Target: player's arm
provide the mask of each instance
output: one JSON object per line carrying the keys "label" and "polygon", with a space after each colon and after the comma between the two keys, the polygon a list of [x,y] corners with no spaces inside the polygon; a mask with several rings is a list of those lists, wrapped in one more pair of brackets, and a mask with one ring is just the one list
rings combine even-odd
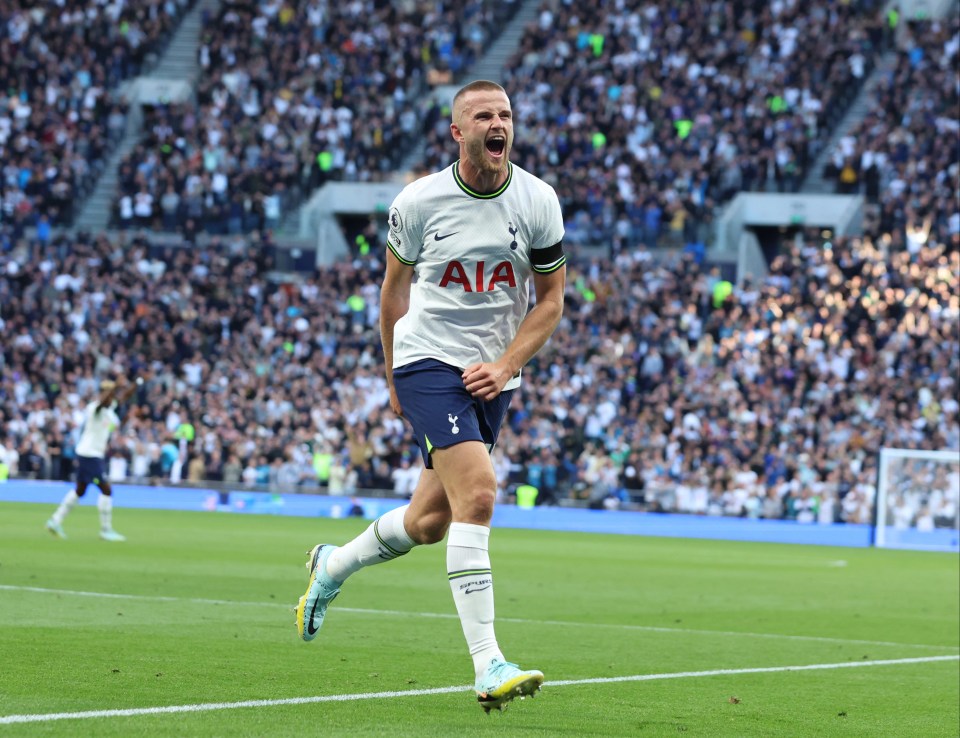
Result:
{"label": "player's arm", "polygon": [[415,268],[400,261],[391,250],[387,249],[385,275],[381,286],[380,305],[380,324],[381,338],[386,370],[386,377],[389,390],[391,407],[396,413],[401,414],[401,408],[393,385],[393,345],[394,329],[396,322],[406,314],[409,308],[411,286]]}
{"label": "player's arm", "polygon": [[129,401],[138,387],[143,384],[142,378],[137,377],[134,382],[129,383],[128,385],[124,387],[117,399],[118,404],[122,405]]}
{"label": "player's arm", "polygon": [[463,379],[466,389],[474,396],[486,401],[495,398],[507,383],[543,346],[555,330],[562,316],[564,300],[566,266],[564,264],[549,273],[534,272],[533,279],[536,296],[536,303],[523,320],[515,337],[501,357],[495,362],[474,364],[464,370]]}

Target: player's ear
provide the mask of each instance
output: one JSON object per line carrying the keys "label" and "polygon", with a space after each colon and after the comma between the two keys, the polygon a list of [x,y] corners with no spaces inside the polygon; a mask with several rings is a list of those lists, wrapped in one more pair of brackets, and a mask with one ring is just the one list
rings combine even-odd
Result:
{"label": "player's ear", "polygon": [[459,144],[463,139],[463,135],[459,128],[457,124],[451,122],[450,129],[452,136]]}

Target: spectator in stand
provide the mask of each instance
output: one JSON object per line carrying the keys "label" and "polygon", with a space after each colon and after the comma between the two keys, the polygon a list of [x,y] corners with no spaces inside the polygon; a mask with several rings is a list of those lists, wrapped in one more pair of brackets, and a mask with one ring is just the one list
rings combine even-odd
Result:
{"label": "spectator in stand", "polygon": [[872,107],[856,128],[843,138],[833,153],[826,175],[836,180],[837,192],[863,193],[875,211],[880,232],[894,233],[919,227],[928,219],[935,219],[940,230],[948,232],[951,238],[960,237],[960,214],[956,194],[960,177],[960,155],[955,144],[960,130],[960,73],[960,19],[954,14],[946,19],[912,21],[898,25],[896,61],[872,90]]}
{"label": "spectator in stand", "polygon": [[[587,417],[604,406],[594,388],[600,376],[618,390],[613,413],[593,431],[623,476],[620,448],[641,449],[640,478],[646,505],[670,503],[666,494],[692,475],[718,466],[764,472],[766,488],[755,493],[763,499],[788,475],[838,497],[842,508],[859,475],[872,472],[878,445],[960,448],[956,391],[957,251],[942,245],[948,234],[933,221],[927,242],[911,257],[903,238],[887,234],[835,240],[827,250],[812,234],[803,248],[787,247],[763,282],[734,289],[726,303],[715,309],[709,302],[710,282],[686,256],[658,265],[640,252],[594,271],[593,265],[573,266],[566,323],[536,365],[550,377],[541,395],[521,394],[500,444],[524,478],[543,448],[560,448],[558,497],[565,497],[588,479],[583,432]],[[49,471],[57,434],[69,440],[79,424],[79,394],[62,387],[94,388],[98,353],[153,370],[150,411],[132,420],[110,448],[134,454],[131,467],[146,466],[165,441],[167,409],[174,401],[200,409],[201,427],[215,430],[212,448],[223,454],[280,456],[303,445],[344,451],[359,417],[366,420],[372,453],[389,471],[399,465],[405,447],[377,373],[376,333],[366,322],[357,334],[345,301],[373,281],[371,268],[343,265],[318,273],[297,288],[265,282],[258,262],[237,249],[163,252],[131,236],[125,243],[126,258],[116,242],[55,239],[46,252],[9,251],[0,262],[0,317],[11,340],[4,343],[0,395],[9,452],[26,456],[30,439]],[[640,395],[639,370],[653,352],[662,356],[661,378]],[[252,401],[269,366],[282,393],[270,401]],[[788,467],[804,448],[818,463],[800,470]],[[691,349],[668,360],[675,331]],[[95,279],[99,289],[87,293],[83,285]],[[298,329],[296,314],[313,316]]]}
{"label": "spectator in stand", "polygon": [[61,225],[69,225],[76,214],[75,204],[89,194],[110,152],[118,143],[125,127],[127,103],[115,93],[120,82],[143,71],[149,54],[156,54],[175,29],[192,2],[145,0],[135,3],[78,2],[49,4],[12,0],[0,12],[0,157],[3,162],[0,181],[0,217],[21,232],[29,226]]}
{"label": "spectator in stand", "polygon": [[[736,286],[719,270],[680,253],[659,261],[640,245],[632,226],[620,235],[626,248],[612,259],[571,262],[565,322],[532,368],[546,378],[538,392],[520,391],[501,438],[508,484],[524,481],[543,449],[557,449],[558,499],[577,497],[594,482],[596,456],[610,458],[626,487],[625,467],[635,466],[644,506],[698,513],[759,509],[766,516],[768,499],[797,500],[806,487],[822,502],[835,497],[835,516],[848,521],[869,519],[878,447],[960,448],[957,394],[960,245],[960,212],[947,196],[958,172],[948,157],[938,170],[913,131],[894,134],[888,159],[903,159],[883,172],[883,201],[863,236],[824,240],[814,231],[783,245],[765,277]],[[161,477],[166,416],[175,401],[192,408],[198,430],[191,454],[273,460],[308,446],[310,455],[341,454],[362,419],[371,450],[363,469],[364,483],[388,488],[404,449],[402,425],[388,407],[376,326],[381,251],[281,284],[268,280],[270,240],[223,236],[204,249],[155,247],[132,233],[117,238],[52,235],[48,243],[27,240],[0,224],[0,411],[10,472],[18,476],[21,457],[51,475],[58,448],[66,477],[81,420],[80,397],[96,388],[107,355],[131,370],[151,369],[149,399],[107,452],[132,455],[128,475]],[[934,44],[923,46],[927,77],[938,80],[944,68]],[[956,58],[954,36],[930,26],[948,61]],[[750,487],[734,486],[739,472],[754,472]],[[364,296],[364,310],[351,309],[353,296]],[[575,181],[576,191],[587,197],[589,185]],[[731,503],[723,494],[748,489]],[[646,213],[629,205],[628,220]],[[922,24],[911,32],[927,39]],[[669,221],[664,207],[658,227]]]}
{"label": "spectator in stand", "polygon": [[[641,6],[603,5],[579,0],[542,6],[537,23],[526,29],[517,52],[504,66],[509,72],[508,89],[518,101],[516,148],[521,166],[546,173],[562,199],[569,243],[613,244],[614,255],[638,241],[648,246],[703,243],[716,205],[740,191],[795,191],[813,159],[855,95],[883,48],[883,20],[874,2],[765,3],[749,0],[721,3],[700,0],[678,4],[661,0]],[[442,115],[429,114],[425,120],[428,139],[425,170],[433,170],[446,163],[443,142]],[[745,68],[751,84],[743,86]]]}
{"label": "spectator in stand", "polygon": [[408,499],[411,497],[415,489],[423,467],[419,456],[417,454],[413,460],[409,454],[405,453],[401,457],[400,464],[391,473],[391,477],[393,481],[393,491],[396,496]]}
{"label": "spectator in stand", "polygon": [[328,180],[377,181],[391,177],[415,142],[416,96],[428,82],[436,83],[463,71],[506,25],[519,4],[472,0],[453,6],[409,3],[319,3],[314,0],[294,0],[281,6],[265,0],[226,0],[202,31],[198,59],[202,72],[194,103],[156,105],[146,111],[144,140],[120,163],[117,219],[124,220],[124,199],[145,191],[163,208],[159,226],[185,233],[227,234],[276,229],[296,204]]}

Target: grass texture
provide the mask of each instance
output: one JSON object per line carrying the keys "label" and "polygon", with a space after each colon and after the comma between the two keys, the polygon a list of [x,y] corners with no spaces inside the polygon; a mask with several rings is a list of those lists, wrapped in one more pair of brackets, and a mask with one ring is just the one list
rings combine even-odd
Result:
{"label": "grass texture", "polygon": [[0,503],[0,737],[29,736],[412,736],[957,736],[960,732],[960,557],[948,554],[494,529],[491,543],[500,645],[508,659],[545,672],[547,682],[537,700],[514,701],[505,712],[484,715],[471,692],[473,672],[445,575],[444,545],[423,547],[394,562],[361,571],[346,583],[315,642],[298,641],[292,609],[306,585],[305,551],[318,542],[343,543],[364,528],[363,521],[116,508],[114,519],[129,541],[116,545],[97,539],[96,508],[81,505],[65,522],[69,540],[54,539],[43,529],[51,505]]}

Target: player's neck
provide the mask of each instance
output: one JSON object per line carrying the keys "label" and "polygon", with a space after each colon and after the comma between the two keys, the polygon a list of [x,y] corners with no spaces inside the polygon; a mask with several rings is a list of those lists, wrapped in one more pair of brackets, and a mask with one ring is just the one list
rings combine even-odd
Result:
{"label": "player's neck", "polygon": [[501,170],[493,172],[480,170],[465,157],[460,159],[457,165],[460,180],[476,193],[487,194],[497,191],[507,180],[509,176],[509,162]]}

